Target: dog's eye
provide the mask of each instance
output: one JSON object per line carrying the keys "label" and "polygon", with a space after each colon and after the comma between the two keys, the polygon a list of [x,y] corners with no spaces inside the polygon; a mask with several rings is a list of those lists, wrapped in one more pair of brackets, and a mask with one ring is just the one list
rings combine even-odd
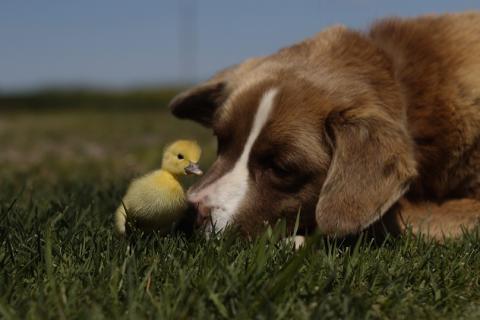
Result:
{"label": "dog's eye", "polygon": [[270,168],[271,168],[275,175],[282,177],[289,175],[289,170],[280,164],[274,161],[273,160],[270,164]]}
{"label": "dog's eye", "polygon": [[178,154],[177,157],[179,160],[183,160],[184,158],[183,154]]}
{"label": "dog's eye", "polygon": [[277,160],[276,160],[274,156],[267,156],[262,159],[260,163],[261,163],[264,170],[268,170],[273,173],[276,177],[281,178],[282,178],[286,177],[290,175],[291,171],[285,164]]}

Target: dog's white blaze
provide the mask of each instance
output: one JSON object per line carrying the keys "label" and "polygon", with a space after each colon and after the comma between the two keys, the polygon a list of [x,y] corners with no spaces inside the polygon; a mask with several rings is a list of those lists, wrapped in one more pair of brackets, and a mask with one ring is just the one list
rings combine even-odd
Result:
{"label": "dog's white blaze", "polygon": [[[255,115],[252,127],[241,155],[235,164],[232,170],[227,173],[200,193],[207,195],[207,205],[212,208],[211,214],[212,224],[216,231],[221,231],[230,223],[248,191],[248,179],[249,175],[247,165],[251,150],[262,129],[265,125],[271,112],[273,105],[277,89],[269,89],[262,97]],[[210,223],[207,227],[207,233],[213,229]]]}

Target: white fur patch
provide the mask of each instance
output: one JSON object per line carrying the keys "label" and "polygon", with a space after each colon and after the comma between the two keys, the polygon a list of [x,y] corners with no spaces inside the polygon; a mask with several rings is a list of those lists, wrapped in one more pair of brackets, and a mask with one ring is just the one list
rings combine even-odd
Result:
{"label": "white fur patch", "polygon": [[232,170],[202,190],[198,191],[198,195],[205,201],[205,204],[211,208],[211,216],[212,224],[208,224],[206,231],[211,233],[212,227],[217,231],[222,231],[232,220],[248,191],[248,184],[249,174],[247,166],[251,150],[262,129],[266,123],[273,107],[275,97],[277,93],[277,89],[270,89],[262,96],[256,113],[254,118],[252,127],[243,150],[240,157],[235,164]]}

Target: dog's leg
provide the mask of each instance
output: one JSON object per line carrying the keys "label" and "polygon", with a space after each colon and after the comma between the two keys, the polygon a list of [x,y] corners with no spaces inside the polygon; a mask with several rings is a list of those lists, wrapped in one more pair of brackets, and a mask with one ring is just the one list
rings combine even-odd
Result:
{"label": "dog's leg", "polygon": [[445,238],[451,238],[460,237],[464,231],[470,230],[476,227],[480,221],[480,201],[475,199],[460,199],[450,200],[439,204],[431,202],[411,202],[405,199],[400,200],[398,209],[393,217],[400,230],[404,232],[410,227],[414,234],[423,234],[428,237],[441,241]]}

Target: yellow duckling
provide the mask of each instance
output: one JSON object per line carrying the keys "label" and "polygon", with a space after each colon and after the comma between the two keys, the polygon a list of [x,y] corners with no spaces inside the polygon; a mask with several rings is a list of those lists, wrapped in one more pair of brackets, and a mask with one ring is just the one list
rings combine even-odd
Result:
{"label": "yellow duckling", "polygon": [[167,232],[175,222],[181,218],[187,208],[184,191],[181,185],[177,180],[177,176],[190,174],[199,175],[203,174],[198,165],[199,159],[201,155],[201,150],[196,142],[188,140],[179,140],[166,147],[163,157],[161,169],[157,170],[135,180],[130,185],[122,202],[115,213],[115,229],[121,235],[125,235],[127,222],[133,222],[138,227],[145,230],[159,230],[162,232]]}

